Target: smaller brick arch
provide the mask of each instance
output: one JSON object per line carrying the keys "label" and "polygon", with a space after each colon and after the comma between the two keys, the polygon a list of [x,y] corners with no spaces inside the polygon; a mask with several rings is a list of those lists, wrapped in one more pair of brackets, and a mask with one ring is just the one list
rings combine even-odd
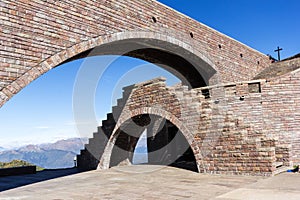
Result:
{"label": "smaller brick arch", "polygon": [[149,107],[143,107],[136,109],[126,113],[126,114],[121,116],[118,121],[108,141],[100,160],[99,164],[97,168],[100,169],[108,169],[110,165],[110,161],[113,149],[116,141],[119,135],[119,130],[122,125],[123,124],[127,121],[130,120],[135,117],[146,114],[158,116],[163,118],[169,121],[177,127],[180,131],[188,143],[193,152],[196,161],[197,167],[197,169],[200,173],[201,169],[201,160],[202,160],[198,143],[200,141],[196,141],[191,130],[183,124],[181,120],[176,117],[176,116],[169,112],[168,111],[157,108]]}

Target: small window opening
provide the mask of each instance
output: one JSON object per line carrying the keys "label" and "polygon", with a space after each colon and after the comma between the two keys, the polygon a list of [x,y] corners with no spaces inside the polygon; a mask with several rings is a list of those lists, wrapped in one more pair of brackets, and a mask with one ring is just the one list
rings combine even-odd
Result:
{"label": "small window opening", "polygon": [[192,38],[194,38],[194,36],[192,32],[190,32],[191,39]]}
{"label": "small window opening", "polygon": [[261,93],[261,87],[260,83],[249,83],[248,85],[248,89],[249,93]]}
{"label": "small window opening", "polygon": [[204,99],[209,99],[210,98],[210,94],[209,89],[204,89],[203,91],[202,89],[202,95],[206,98]]}
{"label": "small window opening", "polygon": [[158,20],[154,17],[152,17],[153,22],[156,23],[157,21]]}

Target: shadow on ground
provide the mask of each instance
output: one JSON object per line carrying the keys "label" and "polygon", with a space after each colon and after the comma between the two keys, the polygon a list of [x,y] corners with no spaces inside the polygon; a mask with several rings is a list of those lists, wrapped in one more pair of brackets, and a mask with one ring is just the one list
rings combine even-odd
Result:
{"label": "shadow on ground", "polygon": [[69,168],[67,169],[45,170],[38,172],[35,174],[24,175],[12,176],[0,177],[0,192],[7,190],[12,189],[31,184],[48,180],[62,177],[78,173],[82,172],[76,168]]}

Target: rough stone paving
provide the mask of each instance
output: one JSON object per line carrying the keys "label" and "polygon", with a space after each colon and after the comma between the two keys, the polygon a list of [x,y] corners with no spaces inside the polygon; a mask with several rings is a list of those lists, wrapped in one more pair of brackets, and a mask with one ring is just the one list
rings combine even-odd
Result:
{"label": "rough stone paving", "polygon": [[[104,0],[97,1],[53,0],[36,1],[21,0],[17,1],[3,0],[0,3],[0,106],[36,78],[65,62],[92,55],[119,54],[140,58],[155,63],[165,64],[173,68],[171,72],[190,83],[189,87],[182,85],[171,87],[165,86],[164,80],[160,78],[124,89],[124,96],[102,125],[78,158],[79,167],[88,169],[109,167],[114,144],[117,140],[117,130],[129,119],[148,114],[158,116],[168,120],[168,126],[175,125],[186,139],[196,160],[197,172],[218,173],[271,175],[277,172],[276,166],[289,166],[300,163],[300,94],[299,73],[300,59],[296,58],[272,64],[267,56],[154,0]],[[132,143],[124,143],[124,149],[134,148],[135,140],[129,137]]]}

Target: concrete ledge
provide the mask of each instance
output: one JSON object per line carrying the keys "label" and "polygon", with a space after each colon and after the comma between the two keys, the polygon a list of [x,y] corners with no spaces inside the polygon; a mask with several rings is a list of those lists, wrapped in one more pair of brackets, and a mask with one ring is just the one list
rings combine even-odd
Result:
{"label": "concrete ledge", "polygon": [[35,174],[36,172],[36,166],[26,166],[22,167],[6,168],[0,169],[0,176],[9,176],[20,175],[31,174]]}

